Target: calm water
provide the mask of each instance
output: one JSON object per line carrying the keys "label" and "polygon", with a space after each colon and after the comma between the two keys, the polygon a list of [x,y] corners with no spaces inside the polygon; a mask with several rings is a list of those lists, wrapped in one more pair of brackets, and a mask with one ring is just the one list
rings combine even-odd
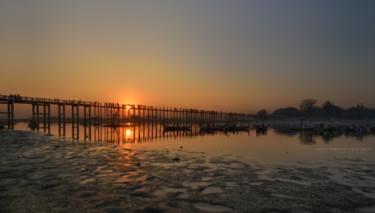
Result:
{"label": "calm water", "polygon": [[[366,213],[375,211],[375,138],[373,134],[362,135],[294,133],[284,132],[277,129],[271,129],[265,133],[248,132],[222,133],[200,133],[198,127],[194,126],[191,132],[163,132],[163,128],[159,125],[130,126],[121,128],[92,127],[90,138],[88,129],[80,126],[79,140],[71,138],[71,125],[67,125],[66,137],[58,137],[58,126],[53,124],[51,129],[52,137],[45,134],[21,131],[0,131],[0,173],[2,197],[0,204],[0,211],[9,212],[204,212],[358,212]],[[27,124],[19,123],[15,130],[26,130]]]}
{"label": "calm water", "polygon": [[[114,128],[97,126],[91,126],[91,139],[89,136],[89,129],[80,126],[79,139],[89,142],[100,141],[107,142],[134,149],[148,149],[157,150],[180,149],[197,152],[204,152],[207,156],[228,155],[234,155],[242,158],[247,162],[278,163],[293,163],[301,161],[328,161],[338,158],[345,158],[367,160],[373,161],[375,158],[374,152],[375,148],[375,134],[369,133],[364,135],[358,134],[333,133],[327,134],[318,134],[310,132],[301,133],[299,132],[288,132],[280,130],[271,129],[266,132],[258,133],[254,130],[247,132],[216,132],[210,133],[204,132],[200,132],[197,125],[193,126],[192,131],[182,132],[163,132],[163,126],[154,124],[130,126]],[[67,124],[65,134],[67,138],[72,138],[72,132],[71,125]],[[17,130],[27,130],[27,123],[18,123],[15,128]],[[58,124],[51,124],[51,134],[58,135]]]}

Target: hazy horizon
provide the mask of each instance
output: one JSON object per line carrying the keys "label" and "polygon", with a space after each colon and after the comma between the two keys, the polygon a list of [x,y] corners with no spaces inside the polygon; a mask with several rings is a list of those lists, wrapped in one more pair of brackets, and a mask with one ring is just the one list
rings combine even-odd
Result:
{"label": "hazy horizon", "polygon": [[136,104],[171,107],[254,113],[264,108],[271,112],[278,108],[291,106],[298,107],[299,101],[305,98],[316,98],[319,105],[328,100],[339,106],[346,108],[362,103],[368,108],[375,108],[375,101],[373,97],[375,73],[375,28],[373,24],[375,20],[375,2],[371,1],[226,1],[150,1],[100,1],[96,0],[66,1],[4,1],[0,2],[0,26],[2,30],[0,44],[1,94],[19,94],[25,96]]}

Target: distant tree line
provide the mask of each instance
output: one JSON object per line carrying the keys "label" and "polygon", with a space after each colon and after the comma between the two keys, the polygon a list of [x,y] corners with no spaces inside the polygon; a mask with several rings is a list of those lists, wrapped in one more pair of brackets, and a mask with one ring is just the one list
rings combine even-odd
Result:
{"label": "distant tree line", "polygon": [[326,101],[320,106],[317,105],[317,99],[302,99],[299,105],[299,109],[292,107],[279,108],[270,114],[264,109],[260,110],[256,115],[258,119],[278,118],[282,119],[285,118],[298,117],[315,118],[338,119],[375,119],[375,109],[366,108],[363,104],[358,104],[349,108],[345,109],[341,107],[336,105],[330,101]]}

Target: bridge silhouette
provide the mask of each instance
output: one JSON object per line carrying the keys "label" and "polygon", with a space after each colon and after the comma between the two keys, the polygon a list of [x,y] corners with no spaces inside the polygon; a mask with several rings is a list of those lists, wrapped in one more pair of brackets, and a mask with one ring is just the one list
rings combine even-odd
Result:
{"label": "bridge silhouette", "polygon": [[[80,126],[83,128],[86,136],[86,130],[91,138],[91,126],[102,125],[108,127],[119,127],[131,124],[134,125],[142,123],[169,123],[182,124],[205,123],[232,123],[247,122],[254,119],[253,115],[249,114],[228,112],[222,112],[211,110],[205,110],[149,106],[137,104],[132,104],[106,103],[88,101],[30,97],[10,94],[12,95],[0,95],[0,105],[6,105],[5,110],[0,112],[0,115],[5,115],[5,125],[9,129],[14,129],[15,121],[15,104],[23,104],[32,106],[31,122],[33,123],[34,129],[38,131],[42,129],[44,132],[51,133],[51,123],[58,123],[58,131],[59,135],[66,136],[66,125],[71,123],[72,138],[79,138]],[[51,106],[57,107],[57,117],[51,117]],[[69,115],[66,111],[70,111]]]}

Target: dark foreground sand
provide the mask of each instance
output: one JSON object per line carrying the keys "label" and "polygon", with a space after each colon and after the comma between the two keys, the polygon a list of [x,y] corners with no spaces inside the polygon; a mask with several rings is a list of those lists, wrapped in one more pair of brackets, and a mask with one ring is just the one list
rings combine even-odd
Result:
{"label": "dark foreground sand", "polygon": [[[224,156],[209,158],[203,153],[186,152],[182,149],[158,151],[154,150],[138,150],[126,149],[106,143],[74,141],[53,136],[47,136],[41,133],[18,131],[9,131],[1,130],[0,135],[0,212],[201,212],[362,212],[375,212],[375,163],[349,159],[338,159],[340,166],[336,168],[323,164],[312,167],[309,162],[301,162],[295,165],[282,165],[266,166],[258,162],[250,165],[243,162],[237,156]],[[339,171],[341,175],[338,179],[337,174],[332,171]]]}

